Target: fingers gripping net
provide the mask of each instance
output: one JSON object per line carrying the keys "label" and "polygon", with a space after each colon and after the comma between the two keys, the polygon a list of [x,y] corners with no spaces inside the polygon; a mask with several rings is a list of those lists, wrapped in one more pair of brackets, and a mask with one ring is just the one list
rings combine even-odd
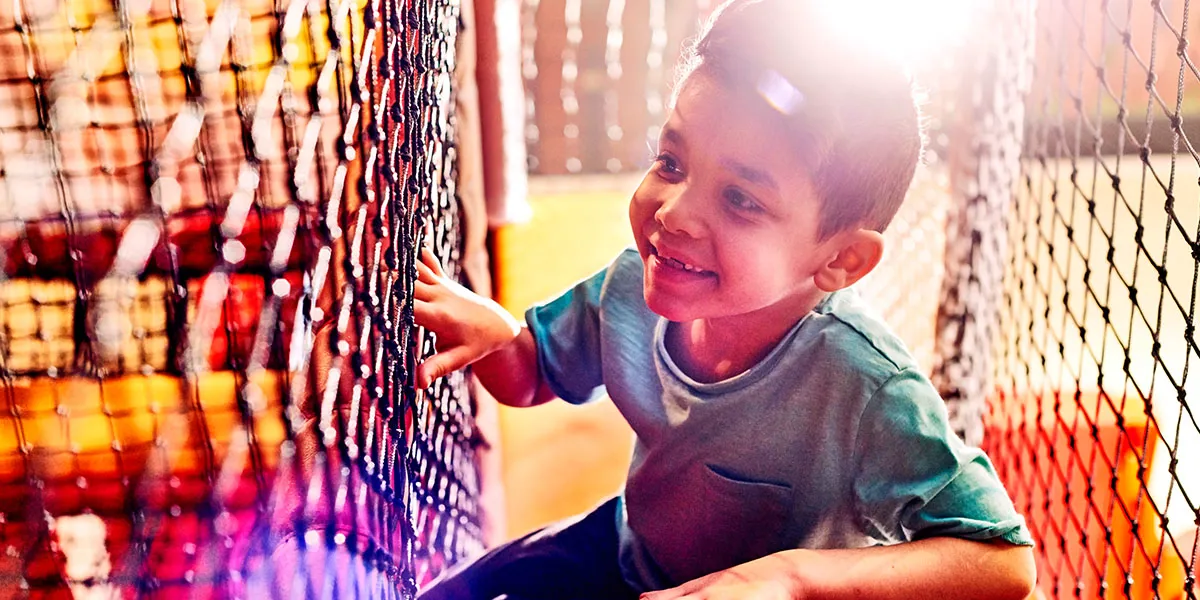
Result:
{"label": "fingers gripping net", "polygon": [[454,0],[157,0],[41,2],[19,1],[0,8],[0,406],[0,588],[26,595],[54,591],[110,596],[408,597],[451,559],[480,549],[471,398],[461,374],[440,380],[427,391],[413,389],[413,369],[434,343],[413,325],[411,298],[417,252],[428,243],[457,275],[460,239],[455,177],[452,71],[459,10]]}

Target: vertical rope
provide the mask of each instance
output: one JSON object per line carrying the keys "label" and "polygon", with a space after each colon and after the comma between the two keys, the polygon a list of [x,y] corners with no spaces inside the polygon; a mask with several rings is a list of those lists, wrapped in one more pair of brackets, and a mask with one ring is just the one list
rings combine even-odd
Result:
{"label": "vertical rope", "polygon": [[952,152],[951,186],[957,205],[951,208],[947,229],[943,299],[937,319],[936,357],[932,380],[946,401],[953,428],[970,444],[977,445],[982,441],[984,412],[991,389],[993,373],[992,354],[998,326],[1004,264],[1008,246],[1005,222],[1011,202],[1024,133],[1024,93],[1030,81],[1035,3],[1027,0],[1015,4],[1010,10],[998,10],[997,19],[990,20],[983,48],[973,59],[964,105],[972,107],[969,126],[956,142],[962,149]]}

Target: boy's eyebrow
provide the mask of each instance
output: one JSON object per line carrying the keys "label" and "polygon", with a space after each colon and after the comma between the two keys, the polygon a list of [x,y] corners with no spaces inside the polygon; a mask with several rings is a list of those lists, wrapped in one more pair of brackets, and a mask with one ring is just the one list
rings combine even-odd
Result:
{"label": "boy's eyebrow", "polygon": [[684,141],[682,135],[668,123],[663,126],[660,133],[662,141],[678,145],[682,145]]}

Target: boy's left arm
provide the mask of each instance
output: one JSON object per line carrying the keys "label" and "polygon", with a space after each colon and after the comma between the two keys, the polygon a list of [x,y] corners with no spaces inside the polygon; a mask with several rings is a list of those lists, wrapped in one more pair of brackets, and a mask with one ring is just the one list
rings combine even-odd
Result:
{"label": "boy's left arm", "polygon": [[896,545],[854,549],[811,550],[801,549],[780,552],[693,580],[675,588],[644,594],[642,598],[648,600],[691,599],[734,599],[761,600],[847,598],[886,599],[932,598],[979,599],[1024,599],[1032,592],[1036,577],[1032,548],[1001,542],[983,542],[947,537],[937,537]]}

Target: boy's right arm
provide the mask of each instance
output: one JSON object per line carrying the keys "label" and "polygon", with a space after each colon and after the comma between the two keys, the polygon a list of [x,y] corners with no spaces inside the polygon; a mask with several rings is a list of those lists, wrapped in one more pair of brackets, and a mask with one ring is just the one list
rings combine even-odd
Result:
{"label": "boy's right arm", "polygon": [[470,365],[485,388],[502,404],[519,407],[541,404],[555,397],[539,371],[536,342],[531,332],[494,301],[475,294],[445,275],[437,259],[429,249],[423,249],[418,267],[418,279],[414,285],[414,316],[417,324],[436,334],[436,352],[417,368],[417,386],[427,388],[435,379]]}

